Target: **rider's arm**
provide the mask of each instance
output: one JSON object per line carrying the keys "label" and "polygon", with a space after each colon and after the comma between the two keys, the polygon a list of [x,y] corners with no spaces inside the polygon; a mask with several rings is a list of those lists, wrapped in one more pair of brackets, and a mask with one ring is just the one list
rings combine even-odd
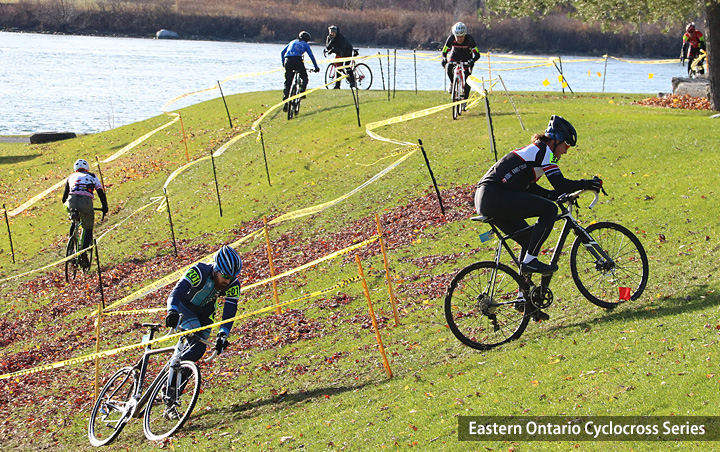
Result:
{"label": "rider's arm", "polygon": [[564,193],[570,193],[579,190],[588,189],[592,188],[592,181],[584,179],[578,180],[573,180],[565,178],[557,166],[553,172],[546,172],[546,176],[554,188],[557,196]]}
{"label": "rider's arm", "polygon": [[62,198],[62,203],[64,203],[66,202],[69,195],[70,188],[69,186],[69,182],[66,180],[64,191]]}
{"label": "rider's arm", "polygon": [[287,52],[289,45],[289,44],[285,46],[285,47],[281,52],[281,63],[284,67],[285,59],[285,55]]}
{"label": "rider's arm", "polygon": [[309,45],[305,41],[304,46],[307,53],[308,53],[316,71],[319,71],[319,67],[317,63],[313,53]]}
{"label": "rider's arm", "polygon": [[100,187],[101,188],[97,188],[97,193],[102,205],[103,212],[105,213],[109,210],[108,207],[106,196],[104,189]]}
{"label": "rider's arm", "polygon": [[189,296],[192,291],[193,287],[197,287],[201,285],[202,281],[202,274],[199,268],[195,265],[186,271],[185,275],[179,280],[168,297],[167,302],[167,311],[178,311],[178,305],[183,301],[189,301],[191,297]]}
{"label": "rider's arm", "polygon": [[[237,304],[240,292],[240,284],[236,279],[228,288],[225,293],[225,299],[222,318],[224,321],[235,317],[237,310]],[[225,333],[228,337],[233,325],[233,322],[228,322],[220,326],[220,333]]]}
{"label": "rider's arm", "polygon": [[454,35],[450,35],[447,39],[442,49],[442,57],[446,57],[452,46],[452,43],[454,39]]}

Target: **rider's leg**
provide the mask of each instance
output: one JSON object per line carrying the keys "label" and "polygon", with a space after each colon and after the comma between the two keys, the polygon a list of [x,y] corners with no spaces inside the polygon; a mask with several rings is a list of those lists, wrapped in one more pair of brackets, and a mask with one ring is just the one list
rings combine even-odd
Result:
{"label": "rider's leg", "polygon": [[[345,63],[333,63],[335,67],[335,71],[336,77],[337,78],[341,76],[344,75],[344,71],[340,69],[344,64]],[[334,89],[340,89],[341,81],[339,80],[335,82]],[[337,55],[336,58],[340,58],[340,55]]]}
{"label": "rider's leg", "polygon": [[464,70],[465,76],[464,97],[466,99],[470,98],[469,97],[470,92],[471,88],[467,81],[468,81],[470,75],[472,71],[468,66]]}
{"label": "rider's leg", "polygon": [[[210,324],[211,323],[210,319],[199,319],[196,314],[183,304],[179,302],[178,307],[178,313],[182,315],[183,319],[181,326],[182,328],[187,330],[199,328]],[[182,360],[188,360],[196,362],[202,357],[206,350],[206,345],[203,343],[192,338],[189,338],[190,347],[184,351],[180,358]],[[196,333],[197,334],[205,339],[208,339],[210,332],[209,328]]]}
{"label": "rider's leg", "polygon": [[454,65],[452,62],[448,61],[446,65],[446,73],[448,77],[449,80],[450,92],[452,91],[452,86],[454,79]]}
{"label": "rider's leg", "polygon": [[[69,199],[68,204],[71,209],[77,209],[79,214],[80,221],[83,231],[81,242],[81,248],[86,248],[92,245],[94,222],[93,200],[88,196],[71,195]],[[84,252],[80,257],[82,263],[88,263],[88,258]]]}
{"label": "rider's leg", "polygon": [[304,92],[306,89],[308,82],[308,76],[307,71],[305,68],[304,63],[301,68],[297,69],[300,75],[300,92]]}

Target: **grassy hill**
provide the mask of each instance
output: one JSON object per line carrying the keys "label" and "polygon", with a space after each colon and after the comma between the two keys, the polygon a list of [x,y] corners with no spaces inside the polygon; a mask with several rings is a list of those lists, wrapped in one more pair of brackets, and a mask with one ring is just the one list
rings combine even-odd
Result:
{"label": "grassy hill", "polygon": [[[576,95],[522,93],[512,96],[528,130],[523,130],[505,94],[495,91],[490,98],[499,154],[528,143],[533,132],[543,130],[551,113],[564,115],[579,129],[579,145],[562,158],[563,172],[572,179],[601,175],[608,193],[593,211],[581,210],[581,222],[608,220],[624,224],[639,236],[650,256],[650,282],[642,298],[607,312],[585,301],[574,286],[565,258],[553,283],[554,301],[548,322],[533,323],[519,340],[487,353],[464,348],[449,332],[443,316],[443,292],[454,272],[473,261],[491,258],[493,242],[481,243],[477,235],[487,228],[471,223],[473,186],[492,163],[484,111],[480,105],[453,122],[448,111],[376,129],[378,135],[407,142],[423,141],[446,204],[447,216],[441,216],[422,156],[418,152],[351,197],[327,209],[269,228],[275,266],[280,273],[374,235],[376,213],[382,219],[399,306],[400,324],[396,326],[390,308],[381,255],[376,244],[360,252],[394,377],[387,378],[374,336],[362,287],[356,283],[287,307],[282,314],[253,315],[236,322],[231,338],[232,346],[216,363],[200,365],[205,387],[190,421],[173,440],[157,445],[143,439],[141,422],[132,422],[108,450],[458,450],[696,450],[700,443],[462,443],[457,440],[458,415],[712,415],[717,411],[718,359],[717,273],[719,257],[718,202],[713,161],[718,152],[717,123],[704,112],[656,109],[631,104],[638,96],[599,94]],[[174,254],[166,214],[151,208],[127,217],[161,193],[167,176],[187,161],[180,128],[172,125],[102,169],[112,212],[106,221],[97,225],[98,235],[110,230],[99,243],[106,305],[263,226],[262,220],[333,200],[355,189],[398,159],[405,147],[369,138],[365,124],[445,103],[449,95],[437,92],[399,92],[389,101],[385,92],[360,92],[362,128],[358,126],[348,90],[310,93],[298,118],[288,121],[277,109],[261,122],[272,186],[268,185],[261,145],[253,133],[215,159],[224,216],[220,216],[209,159],[189,168],[167,186],[178,245],[178,256]],[[95,350],[95,315],[99,297],[95,271],[67,286],[60,266],[53,269],[0,283],[0,374],[88,354]],[[90,450],[85,431],[92,403],[94,364],[87,363],[0,381],[0,436],[6,449]],[[103,159],[171,119],[166,115],[128,126],[51,145],[0,144],[0,192],[9,210],[65,177],[76,157]],[[0,280],[61,259],[68,224],[57,191],[10,221],[18,264],[12,264],[6,234],[0,234]],[[202,158],[248,127],[281,97],[277,91],[234,95],[227,99],[235,128],[230,131],[220,99],[182,109],[190,160]],[[351,254],[316,266],[277,283],[281,302],[329,287],[358,273]],[[142,322],[161,321],[161,313],[103,317],[101,350],[139,342]],[[264,239],[243,243],[243,286],[270,276]],[[247,314],[273,304],[273,290],[267,286],[244,292],[240,312]],[[101,376],[135,361],[138,350],[101,360]],[[126,306],[139,309],[163,307],[171,285]]]}

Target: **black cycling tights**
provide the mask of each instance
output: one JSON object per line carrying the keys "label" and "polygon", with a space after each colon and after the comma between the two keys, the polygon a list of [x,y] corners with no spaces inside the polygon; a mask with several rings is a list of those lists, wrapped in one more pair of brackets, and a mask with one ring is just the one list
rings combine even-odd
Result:
{"label": "black cycling tights", "polygon": [[493,218],[493,222],[504,234],[511,234],[528,226],[524,218],[539,217],[536,224],[531,230],[512,238],[522,246],[521,260],[526,252],[531,255],[538,256],[545,241],[551,232],[558,213],[557,205],[552,201],[543,197],[525,192],[518,192],[484,185],[477,189],[475,197],[475,206],[478,213]]}

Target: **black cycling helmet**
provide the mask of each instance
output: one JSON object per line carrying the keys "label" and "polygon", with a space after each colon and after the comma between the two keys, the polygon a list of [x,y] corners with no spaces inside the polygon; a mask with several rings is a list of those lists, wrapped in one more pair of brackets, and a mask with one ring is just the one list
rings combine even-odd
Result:
{"label": "black cycling helmet", "polygon": [[566,142],[570,146],[576,146],[577,142],[577,134],[575,128],[566,120],[562,117],[557,115],[552,115],[544,134],[546,136],[552,139]]}
{"label": "black cycling helmet", "polygon": [[306,31],[301,31],[299,34],[299,39],[303,41],[307,42],[311,40],[311,35]]}

